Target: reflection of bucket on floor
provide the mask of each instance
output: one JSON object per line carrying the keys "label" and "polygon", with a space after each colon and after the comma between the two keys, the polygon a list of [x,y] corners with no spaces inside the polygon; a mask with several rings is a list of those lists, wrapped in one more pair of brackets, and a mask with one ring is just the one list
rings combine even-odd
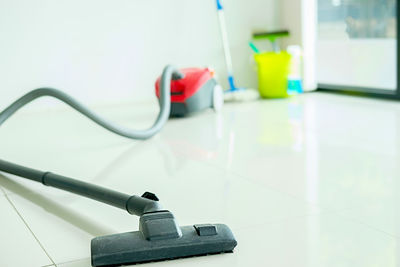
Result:
{"label": "reflection of bucket on floor", "polygon": [[254,55],[258,68],[259,90],[261,97],[266,98],[283,98],[289,96],[287,91],[288,87],[288,78],[290,67],[290,62],[291,56],[286,52],[274,53],[276,52],[269,52],[265,53],[259,54]]}

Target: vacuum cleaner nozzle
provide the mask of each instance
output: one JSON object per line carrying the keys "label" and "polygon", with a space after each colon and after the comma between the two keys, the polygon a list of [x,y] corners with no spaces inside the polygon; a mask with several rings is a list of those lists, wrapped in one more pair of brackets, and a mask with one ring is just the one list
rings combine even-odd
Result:
{"label": "vacuum cleaner nozzle", "polygon": [[140,220],[140,230],[135,232],[131,232],[94,238],[91,243],[92,263],[93,266],[104,266],[130,264],[164,260],[230,252],[236,247],[237,243],[231,231],[226,225],[220,224],[206,224],[190,226],[178,227],[172,213],[166,211],[162,211],[143,215]]}

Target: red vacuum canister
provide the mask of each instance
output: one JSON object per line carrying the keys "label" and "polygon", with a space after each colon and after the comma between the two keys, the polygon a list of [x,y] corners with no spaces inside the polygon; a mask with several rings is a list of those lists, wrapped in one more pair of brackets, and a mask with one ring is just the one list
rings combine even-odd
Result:
{"label": "red vacuum canister", "polygon": [[[170,117],[182,117],[192,113],[201,111],[212,107],[215,111],[219,111],[223,105],[223,90],[214,77],[214,71],[208,68],[187,68],[179,70],[185,75],[182,79],[171,81],[171,108]],[[157,80],[155,85],[157,98],[160,99],[160,84],[161,76]]]}

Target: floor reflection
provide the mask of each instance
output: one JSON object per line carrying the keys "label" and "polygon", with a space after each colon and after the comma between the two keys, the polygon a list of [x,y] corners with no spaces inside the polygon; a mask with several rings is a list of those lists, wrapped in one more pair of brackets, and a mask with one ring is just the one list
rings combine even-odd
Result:
{"label": "floor reflection", "polygon": [[84,215],[67,208],[48,198],[44,196],[40,195],[24,186],[0,174],[0,186],[13,193],[14,193],[28,201],[33,203],[38,206],[42,207],[43,209],[82,230],[93,236],[100,236],[110,234],[115,232],[113,229],[101,224],[97,221],[95,221]]}

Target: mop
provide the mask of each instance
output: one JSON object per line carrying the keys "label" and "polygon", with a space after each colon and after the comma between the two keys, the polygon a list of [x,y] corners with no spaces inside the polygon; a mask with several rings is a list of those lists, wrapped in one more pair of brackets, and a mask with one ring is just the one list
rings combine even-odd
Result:
{"label": "mop", "polygon": [[232,59],[230,49],[228,36],[227,32],[225,19],[224,10],[221,0],[216,0],[218,17],[219,19],[219,23],[224,52],[225,57],[225,61],[228,75],[228,79],[229,89],[225,91],[224,98],[225,102],[235,102],[252,101],[258,99],[259,95],[258,91],[254,89],[238,88],[235,83],[234,75],[233,70]]}

